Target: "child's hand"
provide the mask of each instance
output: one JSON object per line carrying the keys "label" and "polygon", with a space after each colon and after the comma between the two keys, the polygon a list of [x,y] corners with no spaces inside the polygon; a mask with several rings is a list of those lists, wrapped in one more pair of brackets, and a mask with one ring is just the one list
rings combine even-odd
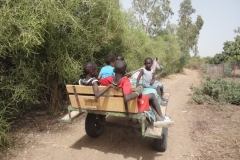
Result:
{"label": "child's hand", "polygon": [[154,83],[155,82],[150,82],[151,87]]}
{"label": "child's hand", "polygon": [[107,86],[110,88],[118,89],[118,87],[116,85],[110,84]]}
{"label": "child's hand", "polygon": [[140,98],[142,95],[143,88],[144,87],[140,86],[136,88],[136,91],[139,95]]}

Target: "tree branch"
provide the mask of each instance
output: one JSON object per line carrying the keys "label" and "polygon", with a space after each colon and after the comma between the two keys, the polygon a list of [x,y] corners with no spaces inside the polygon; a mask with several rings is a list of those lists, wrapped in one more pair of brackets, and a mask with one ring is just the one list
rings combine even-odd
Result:
{"label": "tree branch", "polygon": [[[152,15],[154,14],[150,14],[150,19],[149,17],[148,20],[145,30],[146,32],[147,33],[149,26],[148,26],[151,19],[152,19]],[[151,8],[150,13],[151,13],[154,8],[155,4],[157,0],[155,0],[153,3],[152,7]]]}

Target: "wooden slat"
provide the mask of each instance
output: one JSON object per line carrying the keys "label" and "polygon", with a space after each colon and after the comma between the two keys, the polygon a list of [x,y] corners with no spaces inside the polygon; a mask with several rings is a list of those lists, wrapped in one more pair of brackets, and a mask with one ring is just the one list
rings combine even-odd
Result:
{"label": "wooden slat", "polygon": [[[79,114],[80,116],[80,112],[78,111],[71,111],[70,114],[71,114],[71,118],[74,118],[78,116]],[[69,116],[69,114],[66,114],[63,118],[62,117],[60,121],[70,121]]]}
{"label": "wooden slat", "polygon": [[[123,97],[99,97],[96,102],[91,100],[95,97],[93,96],[88,96],[80,95],[78,96],[81,106],[81,108],[88,109],[89,107],[98,110],[108,111],[119,112],[125,112],[125,108],[124,104]],[[134,100],[128,101],[128,112],[131,113],[138,113],[137,101],[135,98]],[[69,95],[69,97],[72,107],[77,108],[78,108],[75,96],[73,95]]]}
{"label": "wooden slat", "polygon": [[[94,94],[92,87],[93,86],[88,86],[76,85],[66,85],[66,86],[68,93],[74,93],[73,88],[72,86],[75,86],[77,94]],[[122,91],[123,90],[119,88],[118,90],[112,89],[114,88],[109,88],[105,93],[105,94],[112,95],[123,96]],[[99,90],[101,90],[107,86],[99,86]]]}
{"label": "wooden slat", "polygon": [[[162,110],[163,115],[166,115],[167,106],[160,106],[161,108],[161,112]],[[165,92],[163,96],[165,98],[168,100],[169,100],[169,98],[170,94],[166,92]],[[167,101],[167,103],[168,103],[168,102]]]}
{"label": "wooden slat", "polygon": [[162,132],[162,128],[157,128],[152,125],[149,125],[147,128],[146,132],[145,133],[146,135],[150,135],[155,136],[160,139],[162,138],[161,134]]}
{"label": "wooden slat", "polygon": [[[68,93],[74,93],[73,88],[72,86],[75,86],[76,90],[77,93],[80,94],[94,94],[92,87],[93,86],[88,86],[76,85],[66,85],[66,86]],[[105,93],[105,94],[112,95],[123,96],[122,91],[122,90],[120,87],[118,90],[112,89],[114,88],[109,88]],[[101,90],[107,86],[99,86],[99,90]],[[136,90],[135,86],[133,89],[132,87],[132,91],[135,92]]]}

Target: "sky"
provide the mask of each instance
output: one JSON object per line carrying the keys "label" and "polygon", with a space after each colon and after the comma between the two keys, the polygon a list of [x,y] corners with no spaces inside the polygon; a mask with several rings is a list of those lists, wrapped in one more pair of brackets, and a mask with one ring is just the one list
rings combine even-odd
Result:
{"label": "sky", "polygon": [[[234,39],[237,35],[233,30],[240,26],[240,0],[192,0],[192,7],[197,11],[193,14],[192,19],[194,23],[196,20],[196,16],[199,15],[203,18],[204,24],[200,33],[198,44],[198,48],[200,57],[205,57],[209,56],[213,57],[214,55],[223,51],[223,43],[227,41],[234,41]],[[178,15],[178,11],[180,8],[180,3],[184,0],[170,0],[171,4],[170,5],[174,14],[170,20],[173,23],[177,24]],[[132,0],[120,0],[120,3],[122,3],[124,9],[132,8],[131,4]]]}

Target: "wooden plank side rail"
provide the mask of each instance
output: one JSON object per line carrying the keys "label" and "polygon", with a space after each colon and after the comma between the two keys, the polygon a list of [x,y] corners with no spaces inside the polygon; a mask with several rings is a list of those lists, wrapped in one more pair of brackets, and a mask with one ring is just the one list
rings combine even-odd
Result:
{"label": "wooden plank side rail", "polygon": [[[82,109],[93,110],[111,111],[114,112],[126,112],[123,96],[122,89],[114,90],[116,89],[110,88],[105,93],[105,94],[97,99],[95,99],[94,93],[92,87],[93,86],[70,85],[66,85],[67,90],[69,94],[69,98],[71,103],[71,107],[78,108],[77,98],[79,101]],[[137,100],[137,99],[132,100],[127,102],[128,110],[129,113],[138,113]],[[99,90],[101,90],[106,87],[104,86],[99,86]],[[78,97],[76,98],[76,97],[73,89],[74,87]],[[133,88],[133,91],[135,91],[135,88]]]}

